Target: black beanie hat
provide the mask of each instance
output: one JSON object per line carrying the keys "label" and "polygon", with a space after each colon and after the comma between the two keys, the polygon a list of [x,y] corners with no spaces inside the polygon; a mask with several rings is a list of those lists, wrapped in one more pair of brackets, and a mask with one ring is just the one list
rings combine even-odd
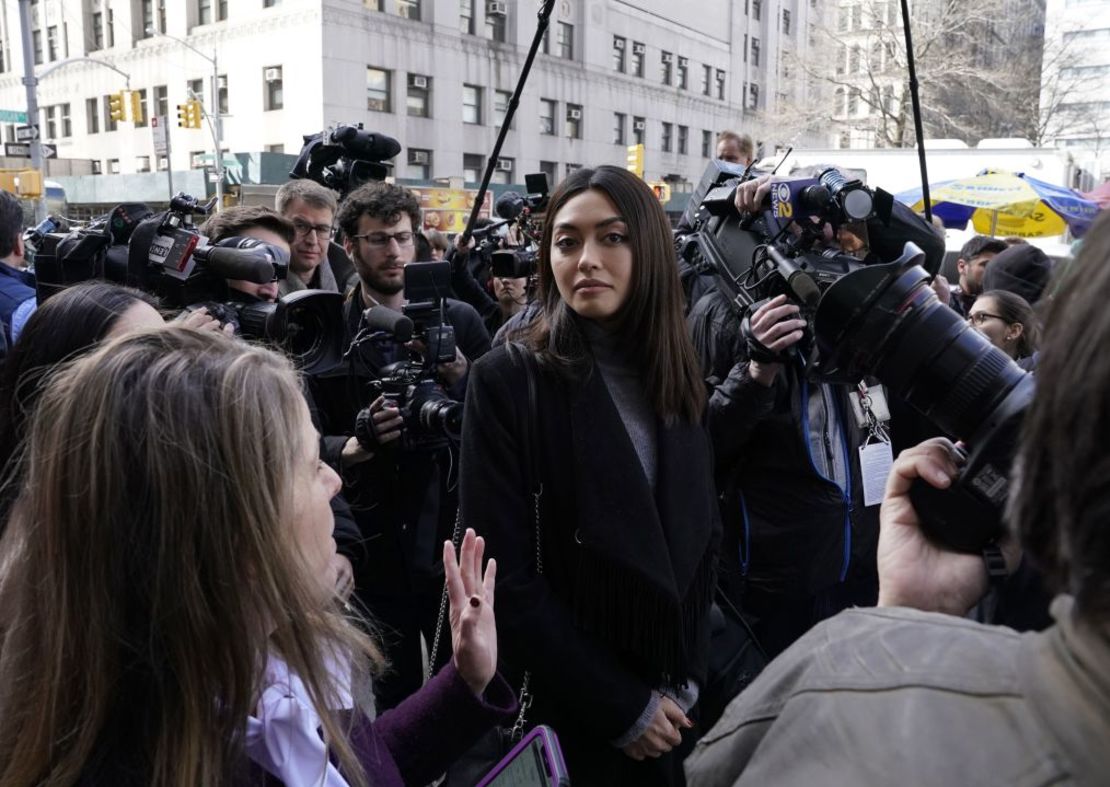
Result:
{"label": "black beanie hat", "polygon": [[1012,246],[998,254],[988,262],[983,279],[983,291],[998,289],[1004,290],[1020,295],[1031,304],[1035,304],[1041,297],[1048,283],[1051,274],[1052,260],[1039,248],[1029,243],[1023,243]]}

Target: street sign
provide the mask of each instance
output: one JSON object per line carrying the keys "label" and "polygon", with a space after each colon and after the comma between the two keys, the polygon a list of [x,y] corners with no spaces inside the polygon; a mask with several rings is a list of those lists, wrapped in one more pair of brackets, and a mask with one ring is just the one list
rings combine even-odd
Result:
{"label": "street sign", "polygon": [[43,159],[52,159],[57,158],[57,146],[52,144],[41,143],[40,147]]}
{"label": "street sign", "polygon": [[7,157],[26,158],[30,158],[30,145],[21,143],[4,143],[4,155]]}
{"label": "street sign", "polygon": [[150,120],[153,139],[153,144],[155,155],[162,156],[168,155],[166,116],[152,116]]}
{"label": "street sign", "polygon": [[39,138],[39,125],[27,125],[25,126],[18,126],[15,131],[16,142],[30,142]]}
{"label": "street sign", "polygon": [[19,123],[27,123],[27,114],[23,111],[0,109],[0,122]]}

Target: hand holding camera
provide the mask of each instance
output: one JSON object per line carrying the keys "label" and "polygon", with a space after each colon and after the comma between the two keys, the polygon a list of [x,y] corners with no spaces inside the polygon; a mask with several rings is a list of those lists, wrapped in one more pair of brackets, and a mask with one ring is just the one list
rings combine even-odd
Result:
{"label": "hand holding camera", "polygon": [[[801,309],[798,305],[788,302],[786,295],[778,295],[765,303],[753,312],[750,318],[750,341],[755,342],[757,347],[769,355],[782,355],[803,338],[806,321],[798,317]],[[749,366],[749,376],[764,386],[770,387],[782,366],[779,362],[763,360],[753,357]]]}

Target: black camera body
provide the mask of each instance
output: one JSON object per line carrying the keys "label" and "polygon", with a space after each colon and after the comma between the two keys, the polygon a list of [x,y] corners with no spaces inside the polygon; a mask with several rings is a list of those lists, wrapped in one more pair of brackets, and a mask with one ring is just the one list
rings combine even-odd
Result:
{"label": "black camera body", "polygon": [[1003,533],[1002,514],[1022,417],[1032,397],[1033,379],[937,298],[931,286],[932,275],[922,267],[925,255],[912,243],[906,243],[897,261],[872,264],[826,248],[822,224],[858,223],[891,211],[893,204],[889,197],[827,170],[817,179],[772,184],[770,204],[756,215],[742,215],[734,208],[735,189],[749,177],[732,166],[712,161],[696,191],[702,202],[686,212],[691,232],[675,239],[680,253],[699,273],[712,274],[742,321],[768,299],[782,292],[801,306],[808,323],[807,373],[814,380],[853,385],[872,375],[951,436],[967,443],[968,457],[955,484],[943,492],[918,481],[911,494],[927,536],[944,547],[976,553]]}
{"label": "black camera body", "polygon": [[304,144],[290,175],[293,179],[307,178],[338,192],[342,198],[358,187],[371,180],[381,181],[387,177],[392,165],[385,162],[400,153],[401,145],[391,137],[365,131],[361,123],[355,125],[340,124],[325,131],[303,137]]}
{"label": "black camera body", "polygon": [[[402,361],[382,369],[383,376],[374,382],[374,388],[389,404],[399,410],[404,423],[400,440],[400,449],[408,451],[434,451],[458,441],[461,436],[463,404],[450,399],[422,364]],[[370,427],[371,411],[366,408],[357,413],[354,436],[365,449],[374,450],[375,442]]]}

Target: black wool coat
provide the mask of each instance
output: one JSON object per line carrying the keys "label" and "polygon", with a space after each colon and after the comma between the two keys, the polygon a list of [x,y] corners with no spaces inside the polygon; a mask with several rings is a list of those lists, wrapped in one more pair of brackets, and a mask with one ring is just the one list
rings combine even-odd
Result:
{"label": "black wool coat", "polygon": [[[657,482],[654,495],[601,374],[595,368],[583,383],[571,383],[533,365],[537,386],[536,420],[529,431],[528,376],[525,365],[504,346],[494,349],[471,368],[464,423],[460,492],[463,523],[487,538],[487,555],[498,560],[496,606],[502,668],[516,686],[525,670],[530,671],[534,702],[528,723],[549,723],[560,733],[595,740],[601,752],[633,726],[659,684],[659,654],[641,659],[669,631],[679,631],[685,643],[677,657],[682,674],[670,676],[676,685],[690,678],[704,686],[709,633],[708,618],[720,530],[708,436],[701,425],[658,426]],[[542,575],[537,572],[536,528],[531,495],[531,450],[538,451]],[[639,637],[649,644],[639,654],[625,645]]]}

